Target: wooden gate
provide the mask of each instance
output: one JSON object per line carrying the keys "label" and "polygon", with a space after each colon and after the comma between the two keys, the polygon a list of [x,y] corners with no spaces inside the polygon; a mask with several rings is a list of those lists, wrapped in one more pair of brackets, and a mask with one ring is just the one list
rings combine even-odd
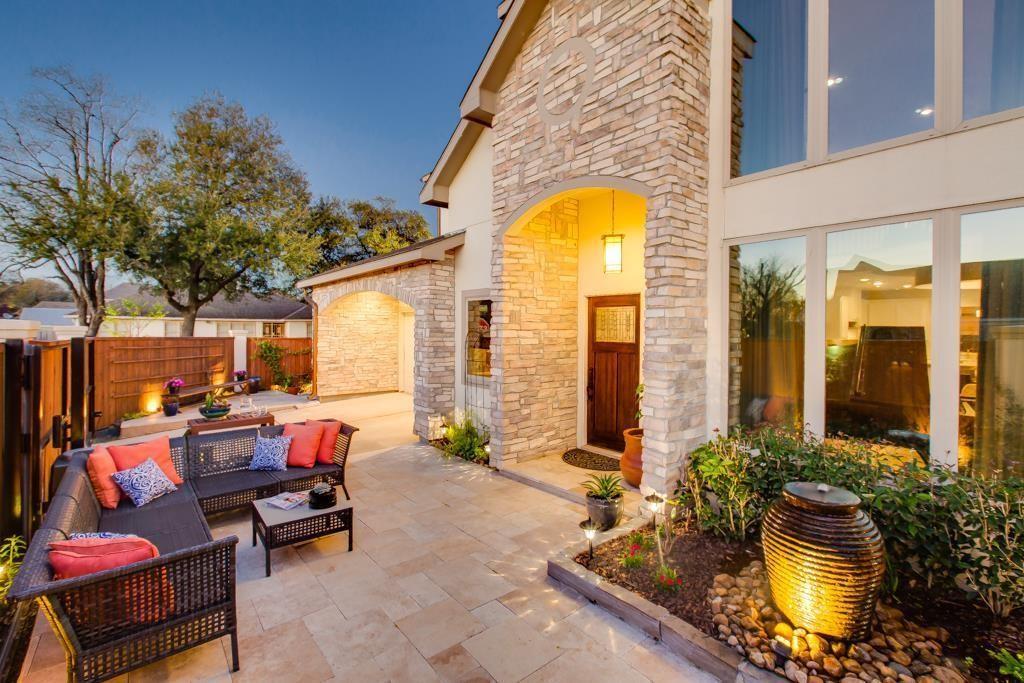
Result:
{"label": "wooden gate", "polygon": [[36,341],[6,340],[3,344],[2,383],[2,453],[0,457],[0,522],[4,535],[18,534],[28,539],[38,524],[50,495],[51,468],[58,456],[70,447],[71,415],[71,344],[67,341]]}

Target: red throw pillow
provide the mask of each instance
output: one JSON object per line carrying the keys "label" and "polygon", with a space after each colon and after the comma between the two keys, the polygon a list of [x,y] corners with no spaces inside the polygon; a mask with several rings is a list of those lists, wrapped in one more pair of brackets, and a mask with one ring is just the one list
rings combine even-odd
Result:
{"label": "red throw pillow", "polygon": [[151,457],[175,485],[180,485],[184,482],[177,472],[171,458],[170,451],[169,437],[165,436],[153,440],[126,446],[110,446],[109,450],[118,471],[132,469]]}
{"label": "red throw pillow", "polygon": [[111,476],[118,471],[110,452],[103,446],[96,446],[88,457],[87,464],[87,472],[98,500],[102,507],[109,509],[115,509],[118,505],[122,496],[120,489]]}
{"label": "red throw pillow", "polygon": [[56,579],[72,578],[123,566],[159,556],[159,550],[149,541],[139,537],[125,537],[123,538],[87,538],[50,543],[49,559]]}
{"label": "red throw pillow", "polygon": [[324,423],[311,421],[304,424],[289,423],[285,425],[283,435],[292,437],[292,441],[289,449],[287,461],[287,466],[312,468],[317,460],[317,454],[324,431]]}
{"label": "red throw pillow", "polygon": [[324,425],[324,428],[316,458],[317,462],[321,464],[333,464],[334,451],[336,442],[341,429],[342,423],[338,421],[331,421],[321,420],[320,423]]}

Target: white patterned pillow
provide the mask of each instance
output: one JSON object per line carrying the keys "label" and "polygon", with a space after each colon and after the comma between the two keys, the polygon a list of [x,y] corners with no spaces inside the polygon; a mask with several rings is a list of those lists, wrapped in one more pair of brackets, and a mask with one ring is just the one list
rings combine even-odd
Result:
{"label": "white patterned pillow", "polygon": [[266,438],[257,435],[253,457],[250,464],[249,469],[255,471],[285,471],[287,467],[287,456],[292,440],[292,436]]}
{"label": "white patterned pillow", "polygon": [[149,458],[134,468],[117,472],[112,475],[113,479],[136,506],[140,507],[165,494],[178,490],[175,486],[153,459]]}
{"label": "white patterned pillow", "polygon": [[90,538],[114,539],[121,538],[138,537],[134,534],[130,534],[113,532],[75,532],[70,534],[69,540],[78,540]]}

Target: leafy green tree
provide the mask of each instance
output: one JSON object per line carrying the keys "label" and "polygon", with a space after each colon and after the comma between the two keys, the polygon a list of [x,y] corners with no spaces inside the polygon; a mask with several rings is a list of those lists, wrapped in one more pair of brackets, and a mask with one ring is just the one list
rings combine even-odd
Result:
{"label": "leafy green tree", "polygon": [[13,308],[20,309],[37,305],[40,301],[71,301],[71,294],[66,288],[51,280],[40,278],[26,278],[28,279],[5,282],[0,281],[0,304],[5,304]]}
{"label": "leafy green tree", "polygon": [[154,150],[152,161],[155,172],[146,189],[148,212],[132,225],[120,263],[123,270],[154,284],[151,289],[163,295],[169,306],[182,315],[182,336],[193,336],[195,320],[200,308],[222,292],[230,301],[247,292],[260,296],[290,288],[317,260],[319,240],[308,231],[309,193],[304,175],[294,166],[270,120],[262,116],[250,118],[241,105],[217,95],[203,97],[176,116],[173,139]]}
{"label": "leafy green tree", "polygon": [[314,270],[322,270],[351,263],[406,247],[430,237],[430,232],[426,219],[417,211],[397,209],[395,200],[384,197],[377,197],[373,200],[352,200],[345,202],[328,196],[317,201],[310,210],[310,232],[320,239],[320,259]]}
{"label": "leafy green tree", "polygon": [[152,137],[133,128],[137,110],[131,102],[110,94],[102,77],[83,78],[64,68],[33,70],[33,76],[39,83],[15,111],[0,109],[0,239],[12,247],[14,268],[51,266],[69,291],[77,309],[79,324],[88,326],[88,334],[96,335],[104,314],[106,278],[109,264],[120,250],[125,226],[136,210],[137,180],[143,169],[140,155],[152,147]]}
{"label": "leafy green tree", "polygon": [[158,303],[152,305],[135,301],[131,299],[122,299],[106,305],[105,318],[122,318],[111,328],[111,336],[119,336],[136,337],[140,336],[149,322],[165,318],[167,314],[165,307]]}

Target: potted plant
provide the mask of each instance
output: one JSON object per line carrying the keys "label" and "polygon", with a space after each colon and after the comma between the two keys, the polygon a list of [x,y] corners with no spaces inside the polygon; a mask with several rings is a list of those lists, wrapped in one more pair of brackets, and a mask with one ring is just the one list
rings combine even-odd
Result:
{"label": "potted plant", "polygon": [[285,375],[284,380],[283,387],[286,392],[292,395],[298,395],[300,388],[296,377],[289,375]]}
{"label": "potted plant", "polygon": [[18,572],[25,549],[25,541],[17,536],[12,536],[0,543],[0,680],[17,680],[30,641],[38,604],[33,600],[16,603],[7,600],[7,594]]}
{"label": "potted plant", "polygon": [[624,490],[621,484],[622,478],[615,474],[602,475],[592,474],[589,479],[581,484],[586,491],[586,505],[589,519],[598,525],[598,531],[605,531],[617,525],[621,519],[624,506]]}
{"label": "potted plant", "polygon": [[246,380],[248,376],[247,370],[243,369],[238,369],[240,370],[235,370],[233,374],[235,381],[242,382]]}
{"label": "potted plant", "polygon": [[[623,454],[620,460],[620,469],[623,479],[629,484],[635,487],[640,487],[643,472],[642,463],[642,450],[643,429],[639,427],[623,430],[625,445]],[[639,404],[642,400],[645,385],[640,384],[635,392],[638,405],[636,419],[640,420],[641,414]]]}
{"label": "potted plant", "polygon": [[172,377],[165,382],[163,386],[166,394],[172,396],[176,396],[185,384],[184,380],[179,377]]}
{"label": "potted plant", "polygon": [[176,415],[179,410],[179,403],[176,396],[171,395],[165,397],[161,400],[164,415],[168,417]]}
{"label": "potted plant", "polygon": [[199,408],[199,412],[204,418],[211,419],[218,419],[226,417],[230,411],[230,404],[222,396],[220,390],[207,393],[204,401],[204,405]]}

